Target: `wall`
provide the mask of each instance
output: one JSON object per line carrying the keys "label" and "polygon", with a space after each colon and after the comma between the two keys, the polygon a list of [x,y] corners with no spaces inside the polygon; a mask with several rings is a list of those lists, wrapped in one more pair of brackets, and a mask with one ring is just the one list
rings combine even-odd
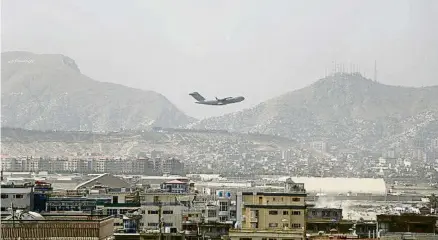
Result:
{"label": "wall", "polygon": [[[22,209],[26,209],[32,210],[33,208],[33,191],[31,187],[22,188],[14,187],[15,188],[10,187],[4,188],[6,187],[2,187],[1,190],[1,194],[2,196],[1,201],[2,213],[6,213],[7,209],[11,207],[11,203],[13,203],[14,207],[15,208]],[[22,195],[22,198],[15,198],[16,194]]]}

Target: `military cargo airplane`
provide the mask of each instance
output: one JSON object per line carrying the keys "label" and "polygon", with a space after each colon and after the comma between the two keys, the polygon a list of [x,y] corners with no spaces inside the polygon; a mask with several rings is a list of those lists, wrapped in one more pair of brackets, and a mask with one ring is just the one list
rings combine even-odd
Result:
{"label": "military cargo airplane", "polygon": [[216,97],[215,96],[215,100],[207,100],[201,95],[197,92],[195,92],[188,94],[190,95],[195,99],[198,101],[194,103],[208,105],[220,105],[220,106],[229,104],[233,103],[237,103],[243,101],[245,98],[243,96],[233,97],[228,97],[220,99]]}

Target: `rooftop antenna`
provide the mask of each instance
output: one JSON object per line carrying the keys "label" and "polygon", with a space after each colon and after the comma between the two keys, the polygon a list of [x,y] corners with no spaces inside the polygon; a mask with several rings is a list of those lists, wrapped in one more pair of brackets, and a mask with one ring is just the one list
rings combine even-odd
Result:
{"label": "rooftop antenna", "polygon": [[374,68],[374,81],[377,82],[377,64],[375,59]]}
{"label": "rooftop antenna", "polygon": [[334,62],[333,75],[336,73],[336,59]]}

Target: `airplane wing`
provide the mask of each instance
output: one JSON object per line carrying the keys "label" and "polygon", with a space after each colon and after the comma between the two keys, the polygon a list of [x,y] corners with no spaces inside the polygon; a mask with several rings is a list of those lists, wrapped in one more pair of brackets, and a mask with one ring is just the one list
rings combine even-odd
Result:
{"label": "airplane wing", "polygon": [[228,97],[221,99],[220,99],[216,97],[216,100],[219,101],[225,101],[232,98],[233,97]]}

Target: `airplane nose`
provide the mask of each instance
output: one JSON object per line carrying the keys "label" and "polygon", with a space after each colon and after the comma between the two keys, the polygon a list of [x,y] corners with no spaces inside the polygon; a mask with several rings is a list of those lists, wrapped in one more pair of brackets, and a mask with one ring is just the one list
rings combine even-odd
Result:
{"label": "airplane nose", "polygon": [[241,99],[244,100],[245,100],[245,97],[242,96]]}

